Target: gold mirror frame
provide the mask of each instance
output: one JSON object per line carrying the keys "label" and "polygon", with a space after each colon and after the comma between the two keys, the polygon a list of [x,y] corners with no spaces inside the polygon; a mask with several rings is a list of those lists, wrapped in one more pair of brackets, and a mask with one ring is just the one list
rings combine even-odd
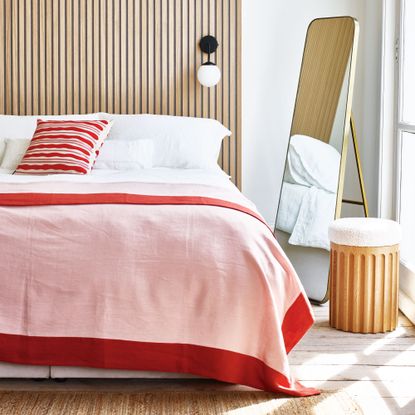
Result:
{"label": "gold mirror frame", "polygon": [[[307,77],[313,78],[312,74],[308,74],[305,70],[308,61],[315,59],[327,60],[327,55],[322,48],[317,48],[316,35],[313,31],[313,26],[317,21],[329,20],[335,24],[343,24],[350,29],[350,35],[345,28],[346,35],[340,40],[339,49],[343,44],[352,45],[340,57],[338,62],[330,62],[340,69],[344,66],[343,76],[349,70],[349,81],[347,89],[345,113],[343,132],[343,140],[341,148],[341,153],[334,219],[341,218],[342,203],[361,204],[364,208],[367,217],[367,206],[359,155],[354,125],[352,118],[352,100],[354,87],[359,29],[358,21],[354,18],[349,16],[338,16],[314,19],[308,27],[303,54],[293,116],[290,133],[290,137],[298,133],[320,138],[327,143],[330,137],[332,124],[328,127],[319,117],[334,117],[338,105],[341,83],[337,78],[336,85],[325,85],[325,88],[331,88],[336,91],[332,98],[335,105],[326,105],[325,114],[318,111],[318,106],[310,112],[309,100],[314,100],[314,96],[310,90],[318,94],[323,94],[318,85],[313,84]],[[343,200],[347,156],[350,132],[352,134],[360,185],[362,193],[362,202]],[[324,298],[320,300],[309,298],[313,303],[324,304],[329,298],[329,276],[328,274],[326,292]],[[321,31],[320,36],[325,36],[324,30],[330,30],[330,24],[316,29]],[[277,214],[277,219],[279,209],[283,185],[281,185]],[[311,71],[315,70],[314,65],[310,65]],[[286,157],[286,164],[288,153],[288,145]],[[302,104],[305,109],[301,111]]]}
{"label": "gold mirror frame", "polygon": [[[361,184],[363,184],[363,180],[361,175],[360,162],[360,158],[358,150],[353,120],[352,119],[352,104],[355,79],[359,31],[359,26],[358,21],[354,18],[350,17],[353,21],[355,30],[350,57],[350,69],[349,84],[347,96],[346,112],[345,116],[344,127],[343,141],[340,166],[335,215],[334,219],[340,219],[343,201],[343,199],[346,165],[350,132],[353,131],[353,139],[357,165],[359,170],[359,179]],[[328,286],[325,298],[326,302],[328,300],[328,296],[329,286]],[[351,128],[353,123],[353,129]]]}

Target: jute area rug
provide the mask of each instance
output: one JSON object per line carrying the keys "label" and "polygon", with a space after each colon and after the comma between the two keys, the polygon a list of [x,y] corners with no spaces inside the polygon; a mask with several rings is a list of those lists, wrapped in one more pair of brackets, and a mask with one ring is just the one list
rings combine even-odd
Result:
{"label": "jute area rug", "polygon": [[151,415],[155,414],[178,415],[214,415],[218,414],[235,415],[267,415],[271,414],[298,415],[325,415],[364,414],[357,404],[344,392],[324,392],[320,395],[306,398],[295,398],[256,391],[197,392],[167,391],[119,393],[109,392],[50,392],[8,391],[0,393],[0,415],[7,415],[99,415]]}

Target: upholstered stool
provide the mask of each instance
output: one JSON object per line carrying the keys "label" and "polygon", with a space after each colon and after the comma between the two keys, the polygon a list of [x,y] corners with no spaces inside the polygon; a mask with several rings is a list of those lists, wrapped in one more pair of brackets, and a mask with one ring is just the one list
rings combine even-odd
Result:
{"label": "upholstered stool", "polygon": [[345,218],[334,221],[329,228],[329,237],[331,242],[330,265],[330,326],[345,331],[364,333],[374,333],[390,331],[396,329],[398,312],[399,254],[399,245],[401,238],[401,229],[399,224],[393,221],[373,218]]}

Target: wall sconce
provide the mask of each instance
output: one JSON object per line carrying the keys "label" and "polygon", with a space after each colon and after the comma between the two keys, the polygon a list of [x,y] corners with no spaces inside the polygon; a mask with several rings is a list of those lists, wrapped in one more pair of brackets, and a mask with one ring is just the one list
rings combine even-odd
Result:
{"label": "wall sconce", "polygon": [[215,63],[210,62],[210,54],[216,52],[219,45],[215,37],[209,35],[202,38],[200,42],[200,47],[203,52],[208,54],[208,61],[204,63],[200,66],[198,70],[197,75],[198,80],[202,86],[208,87],[212,87],[217,85],[221,78],[221,74],[220,70]]}

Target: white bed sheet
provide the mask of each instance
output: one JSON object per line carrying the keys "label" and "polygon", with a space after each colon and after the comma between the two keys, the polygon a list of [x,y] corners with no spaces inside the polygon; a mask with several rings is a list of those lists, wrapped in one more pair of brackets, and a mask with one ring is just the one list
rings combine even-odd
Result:
{"label": "white bed sheet", "polygon": [[0,183],[28,183],[51,182],[104,183],[131,182],[164,183],[179,183],[209,185],[231,189],[232,188],[237,189],[230,180],[229,176],[219,168],[217,170],[207,169],[187,169],[165,168],[152,168],[148,169],[132,170],[126,171],[98,169],[94,170],[88,175],[61,174],[47,175],[14,175],[11,170],[0,169]]}

